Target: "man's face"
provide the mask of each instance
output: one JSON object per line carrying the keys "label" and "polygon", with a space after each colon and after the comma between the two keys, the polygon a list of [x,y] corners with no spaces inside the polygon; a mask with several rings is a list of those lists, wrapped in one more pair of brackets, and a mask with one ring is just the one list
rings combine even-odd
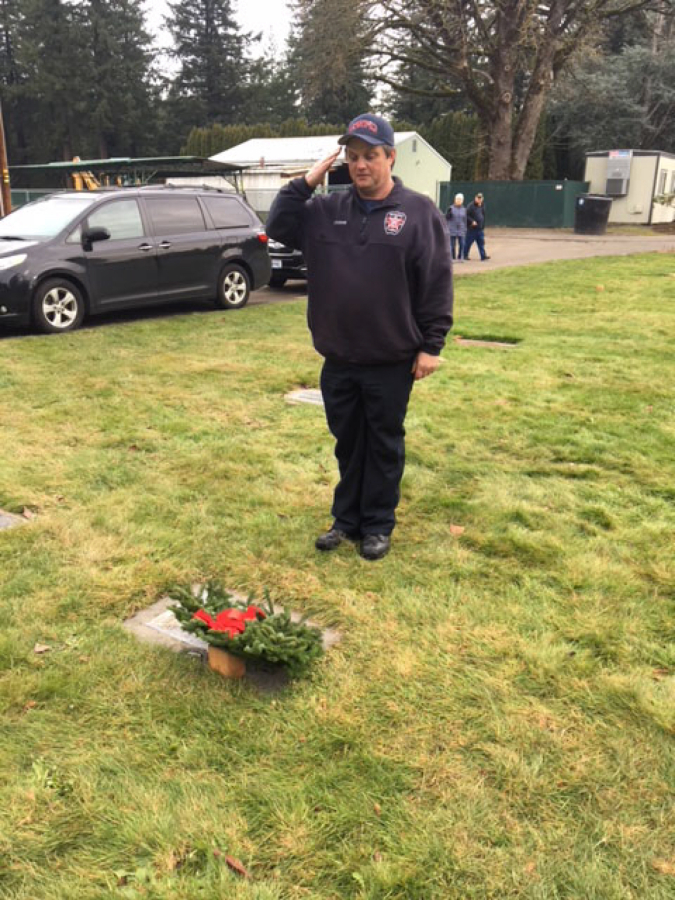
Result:
{"label": "man's face", "polygon": [[346,148],[346,157],[351,178],[359,194],[365,198],[382,199],[390,192],[392,179],[391,172],[395,156],[394,150],[388,158],[382,145],[374,146],[357,138],[352,138]]}
{"label": "man's face", "polygon": [[478,206],[482,206],[483,202],[483,198],[481,197],[476,197],[475,200],[475,204]]}

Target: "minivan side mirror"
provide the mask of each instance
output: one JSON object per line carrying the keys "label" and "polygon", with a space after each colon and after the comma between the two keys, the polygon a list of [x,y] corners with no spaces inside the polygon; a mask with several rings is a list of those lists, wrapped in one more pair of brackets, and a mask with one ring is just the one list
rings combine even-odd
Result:
{"label": "minivan side mirror", "polygon": [[108,229],[101,227],[94,227],[83,231],[82,237],[82,243],[85,248],[91,249],[91,245],[95,242],[97,242],[110,239],[110,232]]}

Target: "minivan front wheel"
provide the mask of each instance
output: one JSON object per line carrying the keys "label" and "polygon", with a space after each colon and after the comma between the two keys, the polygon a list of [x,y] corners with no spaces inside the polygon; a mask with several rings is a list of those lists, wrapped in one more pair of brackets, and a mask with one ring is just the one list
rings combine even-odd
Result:
{"label": "minivan front wheel", "polygon": [[218,285],[217,303],[219,307],[227,309],[237,309],[243,307],[248,301],[250,294],[250,282],[249,277],[245,270],[236,264],[227,264],[221,273]]}
{"label": "minivan front wheel", "polygon": [[78,328],[84,319],[85,309],[84,299],[80,290],[71,282],[66,279],[54,278],[41,283],[34,294],[33,310],[35,324],[44,333],[63,333]]}

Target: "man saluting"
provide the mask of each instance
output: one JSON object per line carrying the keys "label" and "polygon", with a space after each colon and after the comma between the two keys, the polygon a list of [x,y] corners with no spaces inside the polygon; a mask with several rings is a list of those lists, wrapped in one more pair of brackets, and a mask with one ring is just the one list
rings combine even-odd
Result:
{"label": "man saluting", "polygon": [[443,218],[430,199],[405,188],[391,173],[396,157],[393,128],[383,118],[367,113],[354,119],[338,143],[343,145],[353,185],[348,191],[312,196],[340,154],[340,148],[280,190],[266,222],[269,236],[303,252],[308,270],[308,322],[315,348],[325,359],[320,379],[328,425],[335,439],[340,478],[334,494],[332,527],[314,542],[318,550],[332,551],[345,541],[359,541],[363,558],[377,561],[389,551],[404,464],[404,421],[413,381],[431,375],[439,365],[439,356],[452,323],[452,272],[448,238]]}

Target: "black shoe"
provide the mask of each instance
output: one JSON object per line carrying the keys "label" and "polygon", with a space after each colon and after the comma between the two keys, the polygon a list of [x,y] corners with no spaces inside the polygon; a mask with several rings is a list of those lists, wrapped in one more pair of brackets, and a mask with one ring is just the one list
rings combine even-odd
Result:
{"label": "black shoe", "polygon": [[361,542],[361,553],[362,557],[368,560],[378,560],[384,557],[390,550],[391,539],[389,535],[379,535],[369,534],[364,536]]}
{"label": "black shoe", "polygon": [[344,532],[338,529],[332,528],[330,530],[316,539],[315,544],[316,549],[323,551],[331,551],[337,549],[343,542],[347,541],[354,542],[355,538]]}
{"label": "black shoe", "polygon": [[487,255],[483,257],[482,256],[481,261],[485,261],[490,259],[491,257]]}

